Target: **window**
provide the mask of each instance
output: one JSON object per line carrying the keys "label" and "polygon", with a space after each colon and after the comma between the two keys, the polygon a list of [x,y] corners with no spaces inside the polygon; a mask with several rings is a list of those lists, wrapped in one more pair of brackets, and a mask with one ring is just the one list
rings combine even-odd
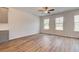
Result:
{"label": "window", "polygon": [[48,31],[49,27],[49,18],[45,19],[44,20],[44,29],[47,29]]}
{"label": "window", "polygon": [[77,16],[74,16],[74,31],[79,31],[79,15],[75,15]]}
{"label": "window", "polygon": [[63,30],[63,17],[58,17],[60,18],[56,18],[55,21],[56,28],[54,29],[59,30]]}

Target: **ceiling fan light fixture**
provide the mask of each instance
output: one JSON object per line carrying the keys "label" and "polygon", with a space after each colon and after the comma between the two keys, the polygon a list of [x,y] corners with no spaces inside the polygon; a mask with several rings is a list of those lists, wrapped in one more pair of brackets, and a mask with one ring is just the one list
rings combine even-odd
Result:
{"label": "ceiling fan light fixture", "polygon": [[48,13],[48,11],[44,11],[44,13]]}

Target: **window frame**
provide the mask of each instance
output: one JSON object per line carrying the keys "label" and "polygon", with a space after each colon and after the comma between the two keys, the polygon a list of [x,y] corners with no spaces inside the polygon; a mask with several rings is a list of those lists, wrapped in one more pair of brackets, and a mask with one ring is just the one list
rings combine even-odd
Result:
{"label": "window frame", "polygon": [[[45,30],[49,30],[50,28],[49,23],[50,25],[50,19],[49,18],[45,18],[43,21],[43,29]],[[45,21],[48,21],[48,25],[46,26],[49,28],[46,28]]]}
{"label": "window frame", "polygon": [[[57,30],[57,31],[63,31],[64,30],[63,24],[64,25],[64,17],[63,16],[55,18],[55,30]],[[57,29],[58,28],[57,25],[61,24],[61,26],[58,26],[63,29]],[[59,22],[57,21],[58,18]],[[62,19],[62,22],[61,22]],[[61,19],[61,18],[63,18]],[[62,26],[62,27],[61,27]]]}
{"label": "window frame", "polygon": [[[76,29],[79,29],[79,27],[77,24],[79,24],[79,19],[77,23],[75,16],[76,18],[78,16],[79,18],[79,15],[75,15],[74,18],[74,30],[75,32],[79,32],[79,30]],[[77,25],[78,27],[78,28],[76,27]]]}

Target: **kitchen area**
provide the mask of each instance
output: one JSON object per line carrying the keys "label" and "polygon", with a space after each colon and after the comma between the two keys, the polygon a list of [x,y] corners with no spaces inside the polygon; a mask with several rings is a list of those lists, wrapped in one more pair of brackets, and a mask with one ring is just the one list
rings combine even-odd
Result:
{"label": "kitchen area", "polygon": [[8,8],[2,7],[0,7],[0,43],[3,42],[10,40],[9,39],[9,32],[8,19]]}

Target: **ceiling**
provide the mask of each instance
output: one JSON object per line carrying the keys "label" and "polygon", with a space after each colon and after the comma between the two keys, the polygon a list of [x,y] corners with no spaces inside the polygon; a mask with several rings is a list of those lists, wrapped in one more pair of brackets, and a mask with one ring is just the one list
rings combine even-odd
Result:
{"label": "ceiling", "polygon": [[[42,13],[37,10],[41,9],[41,7],[15,7],[15,8],[23,11],[28,12],[34,15],[39,16],[45,16],[49,14]],[[72,10],[79,9],[79,7],[49,7],[49,9],[55,8],[54,9],[56,10],[50,13],[52,14],[50,15],[63,12]]]}

